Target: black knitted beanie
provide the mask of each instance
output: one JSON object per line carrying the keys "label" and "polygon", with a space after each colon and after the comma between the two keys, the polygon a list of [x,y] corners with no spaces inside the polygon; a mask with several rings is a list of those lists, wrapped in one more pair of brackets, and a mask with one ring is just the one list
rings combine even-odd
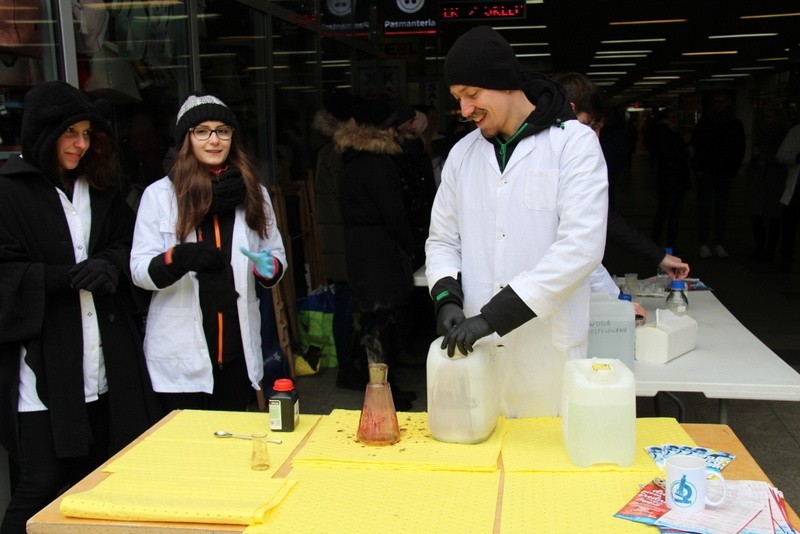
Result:
{"label": "black knitted beanie", "polygon": [[459,36],[450,49],[445,60],[445,78],[447,86],[460,85],[499,90],[522,89],[522,77],[520,65],[512,48],[504,38],[489,26],[478,26]]}
{"label": "black knitted beanie", "polygon": [[100,129],[110,134],[111,130],[109,123],[101,111],[101,107],[94,103],[82,92],[73,86],[63,81],[48,81],[36,85],[25,95],[24,110],[21,129],[22,141],[22,155],[25,160],[48,173],[53,171],[52,166],[55,144],[58,138],[69,126],[84,120],[90,121],[92,129]]}
{"label": "black knitted beanie", "polygon": [[192,95],[188,96],[181,106],[177,115],[174,136],[177,144],[181,144],[190,127],[191,128],[204,121],[218,120],[234,128],[238,128],[238,123],[234,114],[220,99],[212,95]]}
{"label": "black knitted beanie", "polygon": [[357,124],[364,126],[371,126],[381,130],[394,126],[397,118],[393,108],[388,101],[381,99],[367,99],[354,106],[351,111],[351,115]]}

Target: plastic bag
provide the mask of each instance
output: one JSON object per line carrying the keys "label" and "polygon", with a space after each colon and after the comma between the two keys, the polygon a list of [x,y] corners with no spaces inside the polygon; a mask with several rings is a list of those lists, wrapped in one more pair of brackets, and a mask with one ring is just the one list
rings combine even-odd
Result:
{"label": "plastic bag", "polygon": [[319,367],[337,367],[337,355],[334,337],[334,320],[335,294],[332,286],[322,286],[305,297],[297,300],[300,353],[307,356],[306,360],[312,370],[316,367],[316,357],[319,356]]}

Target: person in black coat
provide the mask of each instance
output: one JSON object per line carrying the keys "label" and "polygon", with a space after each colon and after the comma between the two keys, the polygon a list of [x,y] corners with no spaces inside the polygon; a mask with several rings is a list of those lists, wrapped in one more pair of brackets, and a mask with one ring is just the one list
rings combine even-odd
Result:
{"label": "person in black coat", "polygon": [[[686,192],[691,187],[690,152],[681,134],[677,130],[675,111],[669,108],[659,111],[653,133],[653,145],[656,161],[656,179],[658,203],[652,227],[652,240],[674,249],[677,245],[677,238],[684,199]],[[666,241],[662,241],[665,222],[666,224]]]}
{"label": "person in black coat", "polygon": [[[600,89],[584,75],[576,72],[556,73],[550,78],[564,87],[577,118],[580,122],[589,126],[598,134],[607,164],[610,195],[614,191],[617,177],[624,168],[627,149],[626,144],[619,139],[621,131],[617,127],[618,123],[610,122],[606,103]],[[669,274],[670,278],[685,279],[690,271],[690,266],[678,257],[668,253],[636,228],[615,209],[613,199],[610,197],[607,227],[607,242],[614,243],[631,252],[645,258],[648,262],[656,264]]]}
{"label": "person in black coat", "polygon": [[[339,195],[345,231],[347,273],[355,312],[360,315],[360,344],[366,352],[369,361],[389,363],[392,378],[391,367],[399,349],[399,325],[402,324],[413,285],[412,255],[414,247],[413,233],[405,210],[399,173],[393,158],[402,152],[395,129],[401,118],[386,101],[366,100],[353,108],[351,120],[336,132],[333,139],[337,150],[342,154],[342,168],[340,174]],[[399,390],[393,385],[396,407],[400,410],[410,408],[410,400],[399,398]]]}
{"label": "person in black coat", "polygon": [[708,258],[712,256],[711,241],[711,220],[713,212],[713,231],[714,253],[721,258],[727,258],[729,254],[725,247],[725,236],[727,228],[729,203],[733,180],[742,162],[745,152],[745,136],[743,123],[734,113],[731,95],[722,89],[711,94],[711,104],[699,120],[692,134],[691,145],[693,149],[691,164],[696,177],[698,205],[698,240],[700,244],[700,258]]}
{"label": "person in black coat", "polygon": [[46,82],[33,88],[26,96],[22,127],[22,156],[12,156],[0,169],[0,440],[19,467],[19,477],[0,528],[1,534],[24,533],[27,519],[55,498],[65,486],[75,483],[147,429],[161,417],[144,360],[141,333],[141,312],[145,301],[131,283],[128,267],[134,217],[114,182],[118,177],[109,125],[97,106],[77,89],[63,82]]}

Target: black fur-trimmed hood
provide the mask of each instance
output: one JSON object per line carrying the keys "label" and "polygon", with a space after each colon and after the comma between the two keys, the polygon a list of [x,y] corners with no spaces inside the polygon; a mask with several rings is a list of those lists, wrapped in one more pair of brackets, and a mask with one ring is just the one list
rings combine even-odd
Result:
{"label": "black fur-trimmed hood", "polygon": [[376,127],[360,125],[356,124],[353,120],[344,124],[333,136],[333,141],[337,152],[342,153],[352,150],[377,154],[383,154],[396,155],[402,153],[402,148],[396,140],[391,132],[387,130],[380,130]]}
{"label": "black fur-trimmed hood", "polygon": [[339,130],[346,122],[338,119],[326,109],[320,109],[314,115],[312,123],[312,128],[324,135],[332,138],[337,130]]}

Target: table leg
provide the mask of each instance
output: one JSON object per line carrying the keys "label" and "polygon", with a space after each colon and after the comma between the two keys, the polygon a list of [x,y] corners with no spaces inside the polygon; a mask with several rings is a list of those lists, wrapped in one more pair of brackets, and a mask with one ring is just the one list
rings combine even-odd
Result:
{"label": "table leg", "polygon": [[718,414],[718,422],[721,424],[728,424],[728,413],[729,399],[719,399]]}

